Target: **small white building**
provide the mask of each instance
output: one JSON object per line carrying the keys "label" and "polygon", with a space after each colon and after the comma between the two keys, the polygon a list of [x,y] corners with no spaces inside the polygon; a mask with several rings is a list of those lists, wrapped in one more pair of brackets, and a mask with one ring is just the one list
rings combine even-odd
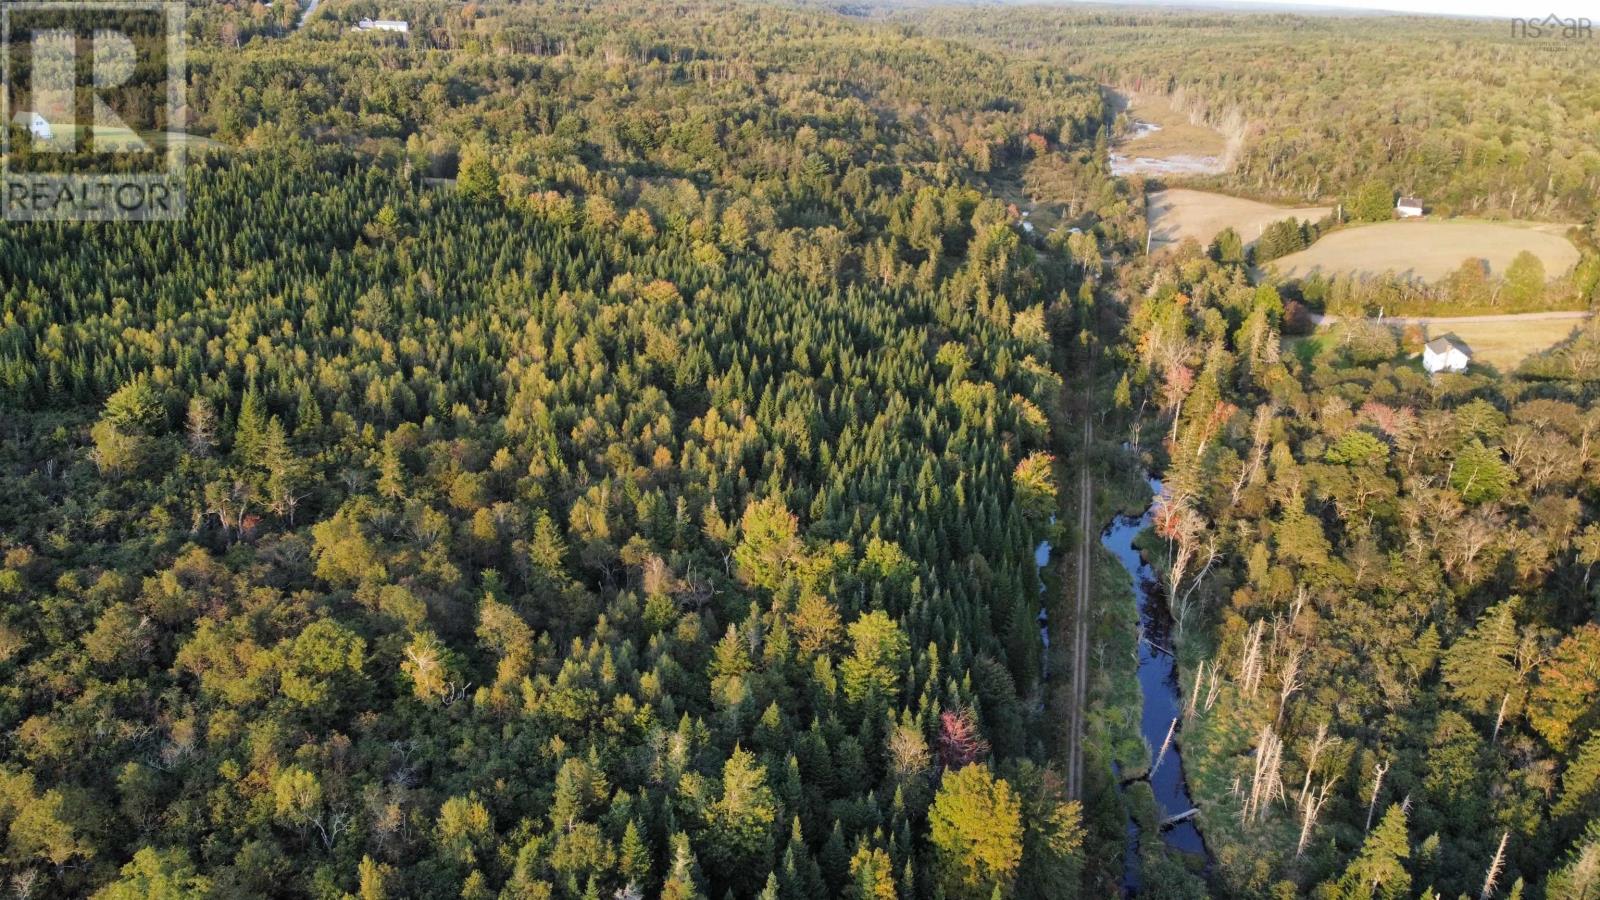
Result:
{"label": "small white building", "polygon": [[1400,218],[1411,218],[1422,217],[1425,211],[1423,202],[1420,198],[1402,196],[1397,203],[1395,209]]}
{"label": "small white building", "polygon": [[387,31],[405,34],[409,32],[409,23],[404,20],[378,20],[363,18],[353,28],[358,31]]}
{"label": "small white building", "polygon": [[1433,374],[1440,372],[1462,372],[1467,368],[1471,360],[1471,349],[1451,334],[1428,341],[1423,350],[1423,366],[1428,373]]}
{"label": "small white building", "polygon": [[54,133],[51,124],[38,112],[19,112],[13,118],[13,123],[21,127],[26,127],[34,139],[44,141],[54,140]]}

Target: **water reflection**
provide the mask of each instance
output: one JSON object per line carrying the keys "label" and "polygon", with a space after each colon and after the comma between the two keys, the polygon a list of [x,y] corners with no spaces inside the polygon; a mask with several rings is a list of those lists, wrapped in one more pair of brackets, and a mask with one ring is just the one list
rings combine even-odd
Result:
{"label": "water reflection", "polygon": [[[1185,778],[1174,726],[1181,716],[1183,701],[1171,649],[1171,618],[1155,572],[1134,546],[1134,540],[1150,523],[1153,505],[1140,516],[1117,516],[1101,534],[1101,543],[1131,575],[1141,626],[1137,675],[1143,699],[1140,730],[1151,751],[1153,768],[1148,778],[1163,820],[1194,809]],[[1169,847],[1188,853],[1206,855],[1203,839],[1192,819],[1164,828],[1162,837]],[[1124,879],[1125,888],[1136,892],[1140,887],[1137,863],[1137,827],[1130,819],[1128,856]],[[1147,479],[1154,494],[1159,495],[1162,486],[1158,480]],[[1168,745],[1169,733],[1173,733],[1173,741]]]}

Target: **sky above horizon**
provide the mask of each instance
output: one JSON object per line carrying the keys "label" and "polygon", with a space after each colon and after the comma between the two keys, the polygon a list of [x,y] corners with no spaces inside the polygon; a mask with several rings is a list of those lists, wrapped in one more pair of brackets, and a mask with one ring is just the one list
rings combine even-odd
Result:
{"label": "sky above horizon", "polygon": [[1595,0],[1580,3],[1573,0],[1242,0],[1246,2],[1273,5],[1301,5],[1384,11],[1394,11],[1453,15],[1540,18],[1552,13],[1565,17],[1577,17],[1600,18],[1600,3]]}

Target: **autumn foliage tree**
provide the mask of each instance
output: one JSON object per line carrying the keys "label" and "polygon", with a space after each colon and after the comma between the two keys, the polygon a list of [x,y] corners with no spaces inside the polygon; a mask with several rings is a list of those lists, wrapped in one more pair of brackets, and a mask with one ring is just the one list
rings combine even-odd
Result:
{"label": "autumn foliage tree", "polygon": [[945,773],[929,813],[931,841],[939,864],[939,883],[948,897],[966,900],[985,900],[997,894],[1011,897],[1023,854],[1023,833],[1020,802],[1007,781],[995,777],[986,766],[971,765]]}

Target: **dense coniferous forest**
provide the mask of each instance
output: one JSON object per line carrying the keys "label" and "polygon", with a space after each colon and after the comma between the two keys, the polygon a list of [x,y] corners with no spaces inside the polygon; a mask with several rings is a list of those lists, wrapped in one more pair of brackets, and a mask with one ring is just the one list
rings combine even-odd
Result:
{"label": "dense coniferous forest", "polygon": [[1093,85],[941,42],[758,5],[419,7],[413,41],[347,33],[361,5],[321,10],[300,33],[236,6],[198,11],[192,94],[201,131],[226,145],[192,167],[188,218],[151,226],[48,224],[0,231],[4,278],[0,665],[4,672],[0,815],[6,887],[24,896],[613,897],[1070,897],[1080,881],[1083,828],[1039,729],[1038,582],[1031,555],[1057,509],[1051,430],[1065,391],[1051,344],[1099,265],[1018,229],[1014,212],[974,188],[975,173],[1033,153],[1060,154],[1105,215],[1086,211],[1080,256],[1139,228],[1087,145],[1102,111]]}
{"label": "dense coniferous forest", "polygon": [[[1167,486],[1142,546],[1165,579],[1184,694],[1183,755],[1210,863],[1134,842],[1143,897],[1593,897],[1600,888],[1600,428],[1600,332],[1591,328],[1511,374],[1423,375],[1391,331],[1356,323],[1285,344],[1298,304],[1251,280],[1243,249],[1145,251],[1144,183],[1109,176],[1107,145],[1121,126],[1100,84],[1161,93],[1219,128],[1257,121],[1225,186],[1269,197],[1357,196],[1373,182],[1408,187],[1455,211],[1590,221],[1599,166],[1588,50],[1531,48],[1437,23],[1020,9],[882,11],[734,0],[405,3],[283,1],[191,5],[189,215],[173,224],[0,224],[0,891],[22,897],[874,898],[880,900],[1107,897],[1119,893],[1130,808],[1101,749],[1082,801],[1067,794],[1060,711],[1070,650],[1041,648],[1039,607],[1064,616],[1070,589],[1035,564],[1035,546],[1094,539],[1071,528],[1080,463],[1121,483],[1147,465]],[[1092,728],[1139,717],[1125,690],[1106,690]],[[1048,195],[1049,220],[1014,207],[1016,183]],[[1338,282],[1308,286],[1327,306],[1364,304]],[[405,18],[409,34],[351,31],[372,16]],[[1087,454],[1075,441],[1086,415],[1101,427]]]}

